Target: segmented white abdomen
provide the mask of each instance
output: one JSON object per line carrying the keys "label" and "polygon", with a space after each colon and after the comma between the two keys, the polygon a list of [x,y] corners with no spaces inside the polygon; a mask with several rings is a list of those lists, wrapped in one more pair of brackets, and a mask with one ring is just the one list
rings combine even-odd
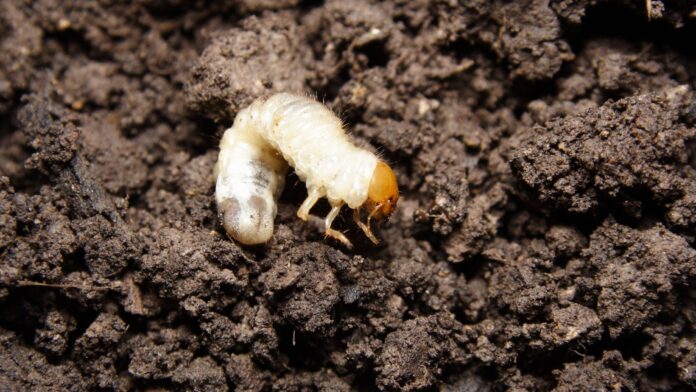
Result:
{"label": "segmented white abdomen", "polygon": [[217,175],[216,192],[216,200],[223,224],[227,232],[238,241],[247,244],[260,244],[268,241],[273,234],[274,220],[277,212],[276,201],[282,190],[287,169],[287,164],[279,154],[267,143],[256,130],[248,126],[240,126],[237,121],[225,132],[220,144],[220,151],[216,168]]}
{"label": "segmented white abdomen", "polygon": [[328,198],[331,204],[345,203],[351,208],[357,208],[365,202],[372,174],[378,162],[378,158],[373,153],[355,146],[348,140],[341,122],[335,114],[324,105],[310,98],[286,93],[279,93],[265,100],[258,100],[248,108],[240,112],[235,121],[241,117],[253,124],[266,141],[279,151],[296,172],[299,178],[305,182],[308,189],[314,189]]}

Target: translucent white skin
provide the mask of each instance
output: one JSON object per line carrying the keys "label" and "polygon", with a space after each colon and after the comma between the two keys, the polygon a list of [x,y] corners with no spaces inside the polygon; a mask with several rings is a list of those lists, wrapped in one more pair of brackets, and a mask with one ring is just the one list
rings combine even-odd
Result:
{"label": "translucent white skin", "polygon": [[216,200],[224,227],[229,235],[241,243],[250,245],[265,243],[272,237],[275,217],[277,212],[276,201],[283,188],[287,166],[286,162],[255,132],[250,132],[248,128],[237,127],[236,123],[224,133],[220,146],[220,151],[216,168]]}
{"label": "translucent white skin", "polygon": [[[346,204],[354,210],[366,202],[372,175],[379,160],[373,153],[354,146],[348,139],[340,119],[324,105],[310,98],[286,93],[279,93],[264,100],[260,99],[237,114],[233,126],[226,131],[221,142],[217,170],[216,200],[223,219],[223,225],[230,236],[245,244],[256,244],[268,241],[272,235],[278,195],[281,191],[288,164],[293,167],[299,178],[306,183],[310,198],[326,197],[334,208]],[[301,206],[299,216],[305,215],[314,203]]]}

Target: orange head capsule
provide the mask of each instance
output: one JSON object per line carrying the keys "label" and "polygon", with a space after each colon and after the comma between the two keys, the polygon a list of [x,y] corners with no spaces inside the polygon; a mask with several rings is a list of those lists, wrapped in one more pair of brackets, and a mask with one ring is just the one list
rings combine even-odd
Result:
{"label": "orange head capsule", "polygon": [[379,161],[374,169],[368,190],[368,196],[363,206],[367,209],[370,218],[381,219],[388,218],[392,213],[395,207],[399,197],[399,192],[396,177],[393,171],[386,163]]}

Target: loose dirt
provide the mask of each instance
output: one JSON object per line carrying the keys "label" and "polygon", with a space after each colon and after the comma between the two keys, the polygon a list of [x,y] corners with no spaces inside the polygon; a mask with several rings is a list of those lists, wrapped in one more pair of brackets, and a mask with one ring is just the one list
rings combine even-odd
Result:
{"label": "loose dirt", "polygon": [[[240,391],[371,390],[405,391],[582,390],[685,390],[696,387],[696,108],[695,7],[690,1],[564,0],[485,1],[249,0],[234,2],[161,0],[111,1],[4,0],[0,2],[0,302],[0,390],[236,390]],[[376,230],[383,243],[374,247],[353,225],[348,211],[336,223],[357,245],[352,251],[323,238],[318,225],[301,223],[294,214],[307,192],[293,173],[280,200],[275,236],[266,246],[243,248],[226,238],[215,211],[213,170],[219,137],[238,111],[257,98],[280,90],[316,95],[344,119],[356,143],[380,153],[397,172],[403,198],[393,218]],[[329,210],[325,201],[314,212],[321,216]]]}

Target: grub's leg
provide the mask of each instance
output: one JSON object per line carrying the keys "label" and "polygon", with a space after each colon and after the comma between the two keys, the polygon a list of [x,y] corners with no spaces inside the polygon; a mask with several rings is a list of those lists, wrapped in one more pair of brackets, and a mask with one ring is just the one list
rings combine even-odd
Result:
{"label": "grub's leg", "polygon": [[354,221],[360,228],[364,233],[374,244],[378,244],[380,242],[379,241],[374,234],[373,234],[369,225],[364,223],[360,220],[360,208],[356,208],[354,211],[353,216]]}
{"label": "grub's leg", "polygon": [[332,208],[328,214],[325,219],[325,235],[333,238],[343,243],[346,247],[351,248],[352,244],[345,235],[338,231],[331,228],[332,224],[334,220],[338,215],[343,204],[338,205],[332,206]]}
{"label": "grub's leg", "polygon": [[310,210],[311,210],[321,196],[320,192],[313,188],[308,189],[308,196],[297,211],[297,215],[301,220],[306,221],[308,220]]}

